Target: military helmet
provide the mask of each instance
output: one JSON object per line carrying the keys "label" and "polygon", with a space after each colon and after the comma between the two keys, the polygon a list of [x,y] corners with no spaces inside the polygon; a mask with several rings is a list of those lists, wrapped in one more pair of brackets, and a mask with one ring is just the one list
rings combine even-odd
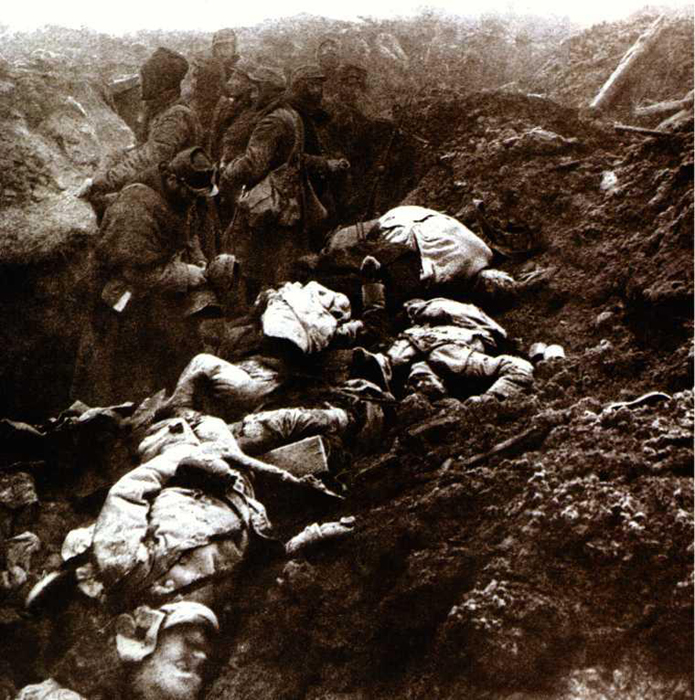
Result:
{"label": "military helmet", "polygon": [[248,73],[248,77],[253,81],[260,84],[265,84],[282,89],[286,88],[286,79],[281,71],[271,67],[265,66],[256,66]]}
{"label": "military helmet", "polygon": [[232,43],[236,45],[237,41],[237,37],[236,33],[233,29],[229,28],[224,28],[214,32],[212,39],[212,45],[228,43]]}
{"label": "military helmet", "polygon": [[326,74],[320,66],[316,64],[305,64],[293,70],[290,79],[290,84],[293,86],[302,80],[310,80],[317,79],[326,80]]}
{"label": "military helmet", "polygon": [[215,177],[214,165],[203,148],[195,146],[179,152],[165,167],[168,171],[177,177],[182,183],[202,196],[214,196],[218,192],[214,181]]}

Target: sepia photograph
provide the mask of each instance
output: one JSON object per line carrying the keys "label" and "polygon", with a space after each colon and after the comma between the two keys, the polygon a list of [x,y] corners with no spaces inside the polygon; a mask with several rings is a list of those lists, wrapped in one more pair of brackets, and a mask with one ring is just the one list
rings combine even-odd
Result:
{"label": "sepia photograph", "polygon": [[694,589],[694,5],[687,0],[558,3],[545,0],[361,0],[332,4],[311,0],[175,3],[24,0],[2,10],[0,29],[0,700],[694,700]]}

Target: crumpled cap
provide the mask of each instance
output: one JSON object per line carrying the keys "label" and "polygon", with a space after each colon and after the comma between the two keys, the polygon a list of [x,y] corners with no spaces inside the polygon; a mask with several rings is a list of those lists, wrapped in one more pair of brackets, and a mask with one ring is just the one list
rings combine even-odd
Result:
{"label": "crumpled cap", "polygon": [[219,625],[218,620],[214,612],[206,606],[200,603],[192,601],[181,601],[164,605],[159,608],[166,616],[160,629],[164,630],[182,624],[200,624],[211,627],[215,632],[219,631]]}
{"label": "crumpled cap", "polygon": [[271,67],[265,66],[254,66],[247,72],[248,78],[257,83],[264,83],[278,88],[285,89],[287,81],[285,77],[281,71]]}
{"label": "crumpled cap", "polygon": [[116,645],[119,658],[126,663],[138,663],[153,653],[156,648],[159,632],[181,624],[193,624],[207,626],[216,632],[220,630],[217,617],[207,606],[191,601],[180,601],[153,609],[145,605],[139,607],[131,613],[119,616],[117,623]]}
{"label": "crumpled cap", "polygon": [[322,68],[316,64],[306,64],[294,69],[291,75],[291,86],[302,80],[320,79],[325,80],[326,76]]}
{"label": "crumpled cap", "polygon": [[201,147],[194,146],[178,153],[169,164],[169,170],[179,178],[189,187],[197,192],[202,196],[213,196],[218,193],[214,181],[215,172],[213,164],[208,156]]}

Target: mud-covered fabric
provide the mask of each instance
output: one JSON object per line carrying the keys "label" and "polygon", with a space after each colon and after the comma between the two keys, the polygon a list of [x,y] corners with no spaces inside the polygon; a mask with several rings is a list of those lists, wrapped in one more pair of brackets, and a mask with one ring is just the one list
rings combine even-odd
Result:
{"label": "mud-covered fabric", "polygon": [[[233,542],[233,551],[223,546],[220,551],[229,553],[233,567],[240,563],[248,546],[248,534],[252,531],[262,536],[269,533],[270,525],[263,505],[255,499],[253,488],[248,478],[237,470],[231,470],[219,456],[235,442],[224,421],[209,416],[193,428],[199,442],[192,444],[184,442],[165,448],[163,452],[122,477],[110,490],[95,525],[92,546],[99,577],[107,591],[117,585],[121,595],[134,595],[159,581],[186,553],[213,542]],[[184,463],[193,464],[207,474],[212,485],[216,480],[225,486],[210,490],[171,483],[174,478],[180,479],[179,468]],[[216,563],[216,573],[225,573],[230,563],[222,559]]]}
{"label": "mud-covered fabric", "polygon": [[335,335],[339,324],[350,320],[351,313],[350,302],[344,295],[332,291],[315,282],[311,282],[305,285],[297,282],[286,284],[276,290],[269,291],[265,310],[261,318],[263,332],[267,337],[287,340],[295,345],[305,354],[311,354],[323,350],[329,346]]}
{"label": "mud-covered fabric", "polygon": [[[252,187],[270,172],[287,161],[294,147],[297,138],[296,121],[302,117],[288,105],[277,108],[261,119],[252,132],[245,154],[231,162],[226,170],[225,177],[231,182],[241,182]],[[319,148],[310,149],[305,142],[304,164],[310,174],[315,177],[324,177],[329,174],[326,160],[320,153]]]}
{"label": "mud-covered fabric", "polygon": [[[210,130],[207,142],[207,151],[215,162],[219,162],[223,155],[223,139],[229,127],[243,115],[254,112],[250,95],[239,98],[220,97],[214,109],[212,116]],[[234,155],[241,155],[238,150]]]}
{"label": "mud-covered fabric", "polygon": [[81,695],[73,691],[63,687],[53,679],[50,678],[41,683],[26,686],[16,695],[16,700],[88,700]]}
{"label": "mud-covered fabric", "polygon": [[334,435],[341,437],[348,428],[349,416],[345,410],[337,408],[318,409],[300,408],[286,408],[250,414],[230,427],[238,442],[241,449],[247,454],[256,455],[305,438],[318,435],[327,436]]}
{"label": "mud-covered fabric", "polygon": [[405,304],[405,309],[411,321],[415,324],[427,324],[433,326],[445,326],[450,325],[473,331],[482,339],[488,349],[494,349],[500,341],[507,337],[507,333],[503,328],[476,305],[464,303],[441,297],[427,300],[411,300]]}
{"label": "mud-covered fabric", "polygon": [[336,98],[326,107],[331,117],[325,127],[326,139],[332,149],[350,162],[350,169],[340,173],[340,179],[335,189],[336,204],[340,221],[354,221],[363,218],[370,203],[369,200],[378,178],[375,168],[382,153],[388,146],[388,139],[379,139],[373,121],[368,118],[358,106]]}
{"label": "mud-covered fabric", "polygon": [[399,365],[418,355],[426,356],[436,348],[445,345],[456,345],[464,348],[475,349],[481,351],[486,348],[484,331],[476,329],[462,328],[455,326],[414,326],[403,332],[389,350],[388,355],[394,364]]}
{"label": "mud-covered fabric", "polygon": [[200,145],[205,145],[208,141],[214,118],[214,111],[225,91],[225,84],[231,75],[231,71],[222,60],[214,56],[202,54],[196,57],[192,63],[190,105],[199,119],[202,128],[203,138]]}
{"label": "mud-covered fabric", "polygon": [[472,280],[476,274],[489,265],[494,253],[483,240],[455,219],[433,210],[415,206],[401,206],[390,210],[379,219],[380,235],[386,240],[396,243],[403,243],[420,253],[422,266],[421,280],[427,285],[445,284],[457,280]]}
{"label": "mud-covered fabric", "polygon": [[144,184],[136,183],[124,189],[106,212],[100,230],[100,239],[95,253],[102,279],[120,278],[136,289],[142,297],[156,291],[185,292],[188,288],[188,263],[204,264],[205,258],[201,251],[199,239],[191,235],[190,222],[190,209],[174,210],[167,202],[162,192]]}
{"label": "mud-covered fabric", "polygon": [[148,168],[156,166],[161,162],[168,162],[180,151],[193,146],[202,145],[203,134],[201,124],[192,109],[181,103],[177,100],[150,121],[146,142],[126,154],[122,160],[107,170],[100,180],[100,191],[105,192],[117,191],[126,185],[137,181]]}
{"label": "mud-covered fabric", "polygon": [[[305,139],[302,154],[302,163],[307,175],[307,180],[320,199],[328,173],[327,160],[321,154],[321,150],[308,118],[303,117],[288,104],[275,109],[265,116],[255,125],[244,154],[231,162],[223,171],[222,186],[233,192],[238,191],[242,186],[251,189],[273,171],[288,161],[291,154],[300,136],[297,124],[300,119],[304,129]],[[315,233],[308,224],[305,215],[295,226],[276,226],[258,230],[253,228],[244,214],[238,210],[231,231],[225,234],[235,255],[241,258],[244,272],[258,291],[264,287],[276,285],[291,279],[293,265],[301,257],[309,253],[315,245],[313,238]],[[303,203],[310,201],[307,183],[302,181]]]}
{"label": "mud-covered fabric", "polygon": [[386,352],[386,357],[391,367],[408,373],[407,383],[411,388],[426,384],[431,391],[441,393],[441,379],[457,393],[470,395],[486,393],[502,398],[507,398],[530,388],[533,383],[533,366],[526,360],[510,355],[493,356],[500,341],[507,337],[506,331],[478,307],[442,298],[428,300],[412,300],[406,303],[405,308],[411,320],[427,323],[410,327],[401,334]]}
{"label": "mud-covered fabric", "polygon": [[[213,159],[219,162],[222,171],[227,164],[244,154],[254,129],[264,115],[263,108],[255,104],[241,108],[230,104],[228,98],[223,98],[224,103],[221,99],[220,113],[216,116],[211,135],[211,144],[210,148]],[[223,230],[223,240],[221,246],[223,251],[232,252],[244,260],[247,256],[243,235],[233,237],[230,225],[234,218],[237,200],[241,192],[241,184],[230,185],[227,180],[222,179],[217,203]]]}
{"label": "mud-covered fabric", "polygon": [[264,400],[282,386],[284,376],[269,362],[264,362],[262,357],[248,358],[233,364],[212,354],[202,353],[195,356],[186,367],[182,373],[170,400],[170,406],[178,411],[194,410],[214,416],[219,416],[230,422],[262,406]]}
{"label": "mud-covered fabric", "polygon": [[464,384],[475,391],[469,393],[486,393],[501,399],[510,398],[531,388],[533,384],[533,366],[527,361],[521,358],[509,355],[492,356],[456,345],[444,345],[433,350],[429,355],[427,361],[437,374],[447,379],[464,380]]}
{"label": "mud-covered fabric", "polygon": [[193,268],[193,263],[203,264],[204,259],[197,237],[191,235],[189,210],[176,211],[169,206],[160,190],[138,183],[125,188],[108,209],[102,222],[100,239],[95,252],[96,270],[93,286],[93,306],[90,321],[81,336],[71,396],[93,406],[109,406],[128,400],[139,401],[161,388],[171,389],[188,361],[202,347],[193,321],[185,316],[188,292],[194,281],[200,277],[200,269]]}

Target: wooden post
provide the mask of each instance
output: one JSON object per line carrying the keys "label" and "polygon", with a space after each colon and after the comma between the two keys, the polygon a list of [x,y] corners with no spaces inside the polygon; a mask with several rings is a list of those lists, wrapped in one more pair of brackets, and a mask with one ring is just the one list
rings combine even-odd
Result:
{"label": "wooden post", "polygon": [[675,134],[668,132],[640,127],[619,124],[615,124],[614,127],[615,131],[619,132],[632,133],[644,136],[652,136],[666,138],[671,138],[675,136]]}
{"label": "wooden post", "polygon": [[635,117],[649,117],[655,115],[660,115],[671,112],[675,113],[693,104],[693,97],[694,91],[691,90],[685,97],[679,100],[672,100],[635,108],[634,113]]}
{"label": "wooden post", "polygon": [[590,104],[590,109],[600,111],[608,108],[624,88],[635,68],[640,62],[651,50],[655,46],[656,41],[665,25],[664,15],[660,15],[638,39],[622,58],[619,64],[610,77],[604,84],[599,92]]}

